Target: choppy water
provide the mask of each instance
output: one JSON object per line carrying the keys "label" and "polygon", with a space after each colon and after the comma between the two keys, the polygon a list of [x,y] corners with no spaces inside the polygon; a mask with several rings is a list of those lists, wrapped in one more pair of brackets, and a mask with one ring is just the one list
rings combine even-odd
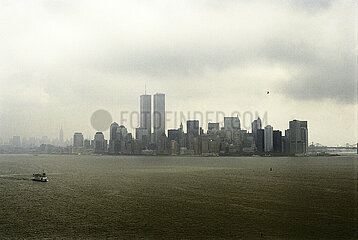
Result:
{"label": "choppy water", "polygon": [[[357,183],[358,159],[352,156],[321,158],[261,158],[249,157],[245,158],[157,157],[106,156],[0,155],[0,238],[67,238],[100,239],[104,238],[145,239],[219,239],[260,239],[260,231],[264,234],[264,239],[358,239],[358,187]],[[43,169],[48,173],[49,182],[45,183],[30,181],[32,174]]]}

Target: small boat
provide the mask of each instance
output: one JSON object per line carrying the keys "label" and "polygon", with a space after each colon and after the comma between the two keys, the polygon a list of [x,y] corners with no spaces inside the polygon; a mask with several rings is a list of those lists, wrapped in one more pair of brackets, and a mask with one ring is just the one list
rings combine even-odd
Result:
{"label": "small boat", "polygon": [[33,174],[33,176],[32,180],[35,181],[47,182],[48,181],[47,176],[45,172],[44,171],[41,175],[41,173]]}

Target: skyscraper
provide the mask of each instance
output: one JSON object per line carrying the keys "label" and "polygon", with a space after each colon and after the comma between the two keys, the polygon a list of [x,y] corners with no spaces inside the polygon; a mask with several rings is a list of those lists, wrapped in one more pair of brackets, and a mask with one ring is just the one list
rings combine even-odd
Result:
{"label": "skyscraper", "polygon": [[150,136],[151,134],[151,95],[144,94],[146,95],[140,95],[140,128],[145,129],[147,129],[147,133],[146,135]]}
{"label": "skyscraper", "polygon": [[154,95],[153,104],[154,102],[153,113],[153,124],[154,142],[157,143],[163,133],[165,134],[165,94],[158,93]]}
{"label": "skyscraper", "polygon": [[199,135],[199,120],[188,120],[187,123],[187,135],[189,136],[191,133],[193,136],[194,137],[198,137]]}
{"label": "skyscraper", "polygon": [[104,138],[104,136],[102,132],[96,132],[95,136],[94,137],[94,153],[104,153],[106,149],[106,142]]}
{"label": "skyscraper", "polygon": [[259,119],[254,120],[251,125],[252,127],[252,132],[255,139],[256,135],[258,129],[262,129],[262,123],[260,117],[257,118]]}
{"label": "skyscraper", "polygon": [[73,139],[73,146],[76,147],[83,147],[84,141],[83,134],[81,133],[75,133]]}
{"label": "skyscraper", "polygon": [[264,148],[265,152],[272,152],[273,150],[273,130],[272,126],[268,125],[267,125],[264,130]]}
{"label": "skyscraper", "polygon": [[108,150],[110,154],[113,154],[118,153],[118,144],[117,137],[116,133],[119,126],[116,122],[113,122],[110,127],[110,135],[109,144],[109,148]]}
{"label": "skyscraper", "polygon": [[273,152],[277,152],[278,153],[282,152],[282,143],[283,145],[282,136],[282,132],[279,130],[274,130],[273,133]]}
{"label": "skyscraper", "polygon": [[224,130],[228,131],[239,130],[240,130],[240,120],[238,116],[236,117],[224,117]]}
{"label": "skyscraper", "polygon": [[289,143],[289,152],[294,154],[298,153],[299,154],[303,154],[307,152],[308,144],[308,136],[307,121],[304,121],[294,120],[289,122],[289,133],[288,137]]}
{"label": "skyscraper", "polygon": [[257,129],[255,141],[256,148],[258,153],[260,153],[264,152],[264,129]]}
{"label": "skyscraper", "polygon": [[220,128],[219,123],[213,123],[209,122],[208,125],[208,129],[207,133],[209,134],[210,133],[214,133],[220,130]]}

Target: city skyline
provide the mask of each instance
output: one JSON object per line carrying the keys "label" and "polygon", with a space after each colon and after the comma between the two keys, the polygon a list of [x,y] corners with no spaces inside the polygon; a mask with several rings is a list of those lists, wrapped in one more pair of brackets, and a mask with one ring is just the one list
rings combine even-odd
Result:
{"label": "city skyline", "polygon": [[[165,94],[158,94],[160,93],[153,94],[153,106],[151,105],[152,99],[152,95],[145,92],[145,94],[138,96],[140,97],[137,127],[132,128],[125,126],[134,136],[138,134],[138,130],[144,129],[150,137],[151,141],[157,142],[154,132],[155,127],[156,129],[156,124],[160,127],[163,123],[154,123],[160,121],[164,121],[164,130],[161,126],[161,133],[164,131],[168,138],[167,132],[172,129],[176,129],[179,125],[171,127],[166,127],[167,119],[160,118],[154,113],[159,111],[153,110],[156,108],[154,104],[154,96],[160,96],[163,103],[161,107],[159,116],[162,116],[163,112],[166,113],[165,106]],[[179,123],[194,121],[198,121],[198,129],[209,130],[210,128],[210,124],[218,124],[219,128],[223,127],[226,129],[230,124],[230,128],[241,128],[240,120],[235,110],[234,112],[237,116],[226,116],[224,112],[217,111],[221,113],[222,120],[201,121],[190,117],[194,115],[187,112],[189,116],[185,116]],[[15,137],[25,138],[25,140],[33,139],[40,140],[36,142],[51,143],[60,146],[64,143],[64,135],[63,126],[61,125],[59,129],[58,137],[48,138],[48,135],[38,136],[24,136],[14,135],[8,138],[0,138],[3,143]],[[250,120],[250,128],[246,127],[242,128],[253,133],[256,131],[257,127],[264,129],[268,126],[271,127],[270,122],[266,122],[266,125],[262,125],[260,115],[256,112],[257,119]],[[75,136],[78,131],[82,136],[82,142],[86,139],[92,139],[92,132],[96,132],[92,125],[89,129],[80,131],[74,130]],[[115,118],[112,124],[106,131],[102,131],[105,139],[110,139],[112,135],[111,132],[111,126],[115,124],[119,126]],[[67,143],[75,141],[72,133],[68,133],[66,139]],[[354,142],[347,142],[330,146],[345,146],[348,144],[353,145],[357,144]],[[312,141],[310,139],[309,143],[325,145],[318,142]],[[185,124],[185,128],[183,130],[187,131],[187,124]],[[155,117],[159,120],[154,121]],[[149,124],[150,128],[146,128]],[[82,133],[86,131],[86,135]],[[118,123],[122,126],[124,124]],[[175,121],[177,124],[178,120]]]}

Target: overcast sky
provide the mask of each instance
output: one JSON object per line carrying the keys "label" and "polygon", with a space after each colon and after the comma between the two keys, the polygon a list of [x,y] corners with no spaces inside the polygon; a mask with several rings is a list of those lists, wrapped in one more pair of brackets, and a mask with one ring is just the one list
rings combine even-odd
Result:
{"label": "overcast sky", "polygon": [[[357,5],[356,1],[290,0],[247,1],[243,0],[151,1],[147,0],[115,1],[28,1],[0,0],[0,136],[5,140],[13,135],[57,137],[62,124],[66,139],[71,137],[75,131],[83,132],[86,137],[93,137],[95,130],[91,127],[90,118],[95,109],[105,109],[111,113],[114,121],[120,122],[120,111],[139,111],[139,95],[143,94],[145,82],[149,94],[160,92],[166,94],[166,110],[171,111],[221,111],[229,113],[233,111],[267,113],[267,123],[280,130],[288,129],[288,121],[294,119],[307,120],[309,125],[309,141],[332,145],[357,142],[357,85],[356,62],[358,50],[357,37]],[[176,128],[173,121],[168,123],[168,128]]]}

